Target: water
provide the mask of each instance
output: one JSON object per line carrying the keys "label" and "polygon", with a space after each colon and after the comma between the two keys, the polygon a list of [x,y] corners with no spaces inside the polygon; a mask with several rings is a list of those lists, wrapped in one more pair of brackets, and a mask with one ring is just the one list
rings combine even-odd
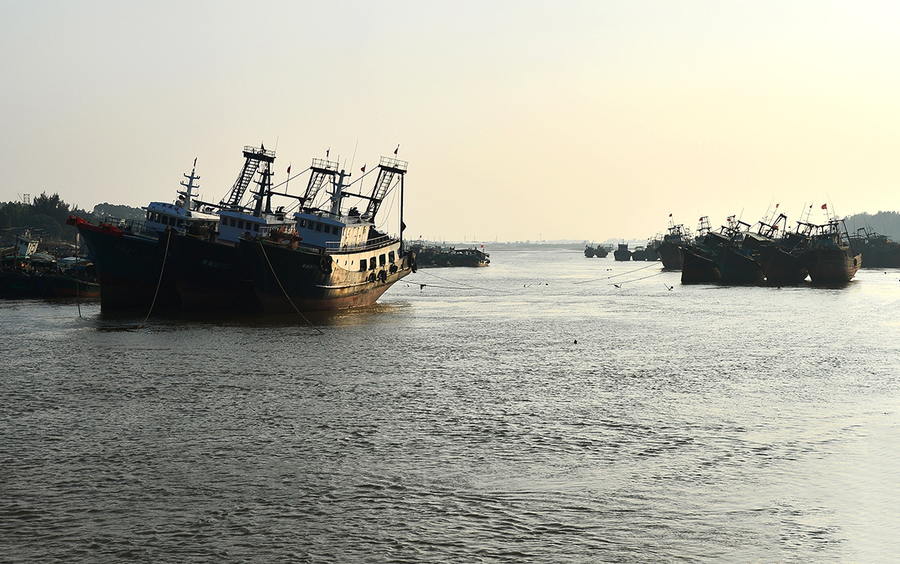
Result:
{"label": "water", "polygon": [[864,271],[842,289],[681,286],[678,273],[661,273],[659,265],[584,258],[580,251],[494,251],[488,269],[423,269],[392,288],[375,308],[309,317],[314,328],[295,316],[270,318],[188,317],[142,319],[101,315],[97,304],[53,303],[0,301],[0,562],[894,562],[899,551],[900,423],[900,271]]}

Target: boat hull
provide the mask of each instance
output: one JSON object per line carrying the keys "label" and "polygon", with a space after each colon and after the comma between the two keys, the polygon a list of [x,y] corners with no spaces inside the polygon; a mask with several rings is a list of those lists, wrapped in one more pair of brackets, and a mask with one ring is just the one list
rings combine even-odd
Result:
{"label": "boat hull", "polygon": [[[392,263],[386,262],[372,270],[356,271],[351,268],[360,264],[360,258],[372,256],[372,251],[361,253],[324,254],[314,249],[281,245],[258,239],[248,239],[239,241],[239,248],[252,272],[256,297],[266,313],[288,313],[296,311],[312,311],[333,310],[372,305],[395,282],[412,272],[410,256],[402,256]],[[399,243],[377,250],[376,254],[384,255],[392,249],[398,257]]]}
{"label": "boat hull", "polygon": [[255,298],[250,271],[239,248],[235,245],[213,242],[203,238],[184,234],[174,235],[171,241],[169,259],[175,281],[175,286],[183,310],[192,312],[207,311],[258,310],[262,307]]}
{"label": "boat hull", "polygon": [[76,224],[79,233],[87,245],[94,263],[100,288],[101,310],[147,308],[153,305],[164,308],[171,307],[181,308],[180,298],[177,292],[171,270],[163,271],[167,235],[163,235],[158,239],[126,234],[117,229],[106,226],[98,226],[82,221]]}
{"label": "boat hull", "polygon": [[813,283],[822,284],[844,284],[850,281],[856,274],[862,264],[862,254],[855,254],[844,248],[820,248],[809,251],[803,255],[803,259]]}
{"label": "boat hull", "polygon": [[774,245],[765,245],[758,248],[759,261],[765,275],[766,283],[770,285],[793,285],[798,284],[806,279],[808,275],[808,271],[801,258]]}
{"label": "boat hull", "polygon": [[670,242],[662,242],[656,249],[657,254],[662,262],[664,270],[681,270],[682,266],[682,259],[680,249],[678,245]]}
{"label": "boat hull", "polygon": [[698,248],[685,246],[681,248],[681,258],[682,268],[681,283],[688,284],[717,283],[722,281],[722,274],[717,264],[713,259],[706,256]]}

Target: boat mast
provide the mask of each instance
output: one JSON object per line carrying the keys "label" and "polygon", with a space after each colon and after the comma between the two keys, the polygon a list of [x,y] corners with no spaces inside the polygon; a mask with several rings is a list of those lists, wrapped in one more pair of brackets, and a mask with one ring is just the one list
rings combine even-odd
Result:
{"label": "boat mast", "polygon": [[193,188],[199,188],[199,184],[194,185],[194,181],[200,179],[200,175],[195,175],[196,158],[190,174],[182,174],[188,181],[187,185],[183,180],[180,184],[186,188],[186,190],[177,192],[181,195],[185,198],[182,204],[183,209],[190,211],[192,208],[192,204]]}
{"label": "boat mast", "polygon": [[264,170],[271,176],[268,172],[269,166],[275,159],[275,155],[274,151],[267,151],[262,144],[261,147],[245,146],[243,150],[245,161],[244,167],[235,182],[227,198],[223,198],[218,207],[235,211],[240,211],[243,197],[260,164],[264,162]]}

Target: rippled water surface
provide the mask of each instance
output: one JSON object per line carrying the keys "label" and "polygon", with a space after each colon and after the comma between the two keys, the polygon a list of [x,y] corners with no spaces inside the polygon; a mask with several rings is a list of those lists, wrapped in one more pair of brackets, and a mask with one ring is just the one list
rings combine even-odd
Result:
{"label": "rippled water surface", "polygon": [[488,269],[423,269],[393,287],[372,309],[302,318],[156,317],[103,315],[97,303],[61,303],[0,301],[0,562],[894,562],[900,550],[900,419],[900,271],[863,271],[846,288],[681,286],[678,273],[660,272],[660,265],[585,258],[578,250],[494,250]]}

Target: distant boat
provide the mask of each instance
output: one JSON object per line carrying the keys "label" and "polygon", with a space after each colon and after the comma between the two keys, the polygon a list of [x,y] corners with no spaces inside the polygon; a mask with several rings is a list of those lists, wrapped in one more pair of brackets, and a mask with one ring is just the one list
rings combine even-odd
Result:
{"label": "distant boat", "polygon": [[593,258],[595,255],[595,249],[592,245],[587,245],[584,250],[584,256],[588,258]]}
{"label": "distant boat", "polygon": [[617,248],[614,252],[614,257],[615,261],[630,261],[632,256],[632,252],[628,248],[628,243],[619,243]]}
{"label": "distant boat", "polygon": [[634,251],[631,252],[631,260],[636,261],[644,261],[648,260],[647,255],[648,257],[647,249],[643,246],[637,246]]}
{"label": "distant boat", "polygon": [[688,230],[685,229],[683,224],[674,224],[670,218],[670,223],[667,231],[662,240],[656,248],[656,251],[663,264],[663,268],[667,270],[681,270],[682,265],[681,258],[681,247],[692,243],[692,238]]}
{"label": "distant boat", "polygon": [[860,268],[900,268],[900,243],[894,241],[888,236],[879,234],[868,228],[859,228],[855,236],[850,237],[849,242],[851,246],[861,254],[865,260],[864,265]]}
{"label": "distant boat", "polygon": [[484,267],[490,264],[490,254],[476,248],[457,249],[451,246],[437,245],[426,245],[419,242],[410,246],[410,251],[414,253],[417,266],[421,268],[434,267]]}

